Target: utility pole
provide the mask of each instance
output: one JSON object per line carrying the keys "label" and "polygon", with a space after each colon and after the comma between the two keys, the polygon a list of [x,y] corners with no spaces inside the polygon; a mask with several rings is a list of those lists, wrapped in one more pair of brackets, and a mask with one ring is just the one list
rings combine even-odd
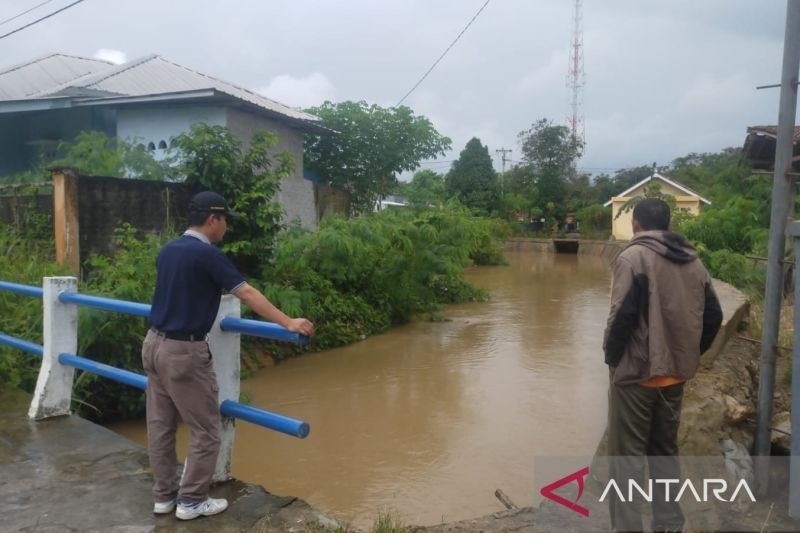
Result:
{"label": "utility pole", "polygon": [[505,167],[506,161],[509,160],[510,162],[510,156],[508,159],[506,158],[506,154],[511,154],[512,150],[510,149],[506,149],[503,148],[495,150],[495,152],[501,154],[501,163],[502,173],[505,173]]}
{"label": "utility pole", "polygon": [[800,69],[800,0],[788,0],[785,30],[780,99],[773,182],[764,309],[764,320],[761,350],[757,421],[754,451],[756,456],[756,488],[762,495],[767,493],[769,479],[769,458],[771,450],[771,427],[773,411],[777,346],[781,306],[783,298],[783,265],[787,220],[792,215],[794,198],[793,177],[788,175],[791,171],[797,99],[798,73]]}
{"label": "utility pole", "polygon": [[[495,152],[501,154],[501,173],[500,186],[501,198],[503,195],[503,182],[505,178],[505,166],[507,159],[505,154],[511,154],[513,150],[509,149],[502,148],[495,150]],[[510,162],[510,157],[508,159]]]}

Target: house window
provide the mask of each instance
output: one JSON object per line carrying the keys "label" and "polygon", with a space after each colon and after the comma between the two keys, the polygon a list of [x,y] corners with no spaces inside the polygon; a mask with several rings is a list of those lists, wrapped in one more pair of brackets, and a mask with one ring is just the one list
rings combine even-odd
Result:
{"label": "house window", "polygon": [[163,140],[161,140],[158,145],[158,148],[162,150],[167,148],[167,143]]}
{"label": "house window", "polygon": [[148,151],[154,151],[155,149],[155,145],[152,141],[148,143],[147,147]]}

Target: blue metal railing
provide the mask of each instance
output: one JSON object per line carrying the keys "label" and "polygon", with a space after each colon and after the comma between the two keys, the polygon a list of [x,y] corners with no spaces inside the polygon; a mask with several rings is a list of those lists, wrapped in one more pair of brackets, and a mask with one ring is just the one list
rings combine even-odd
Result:
{"label": "blue metal railing", "polygon": [[[305,422],[282,415],[249,406],[230,400],[224,400],[220,406],[220,411],[223,415],[237,418],[293,436],[304,439],[310,432],[310,426]],[[110,379],[146,391],[148,378],[140,374],[114,367],[72,354],[62,353],[58,358],[60,363]]]}
{"label": "blue metal railing", "polygon": [[223,414],[237,418],[287,434],[301,438],[307,437],[310,431],[310,426],[305,422],[301,421],[229,400],[224,400],[221,404],[220,409]]}
{"label": "blue metal railing", "polygon": [[58,359],[61,364],[69,366],[101,376],[145,391],[147,387],[147,377],[137,373],[123,369],[118,368],[82,357],[72,354],[60,353]]}
{"label": "blue metal railing", "polygon": [[[299,438],[307,438],[311,427],[305,422],[282,415],[249,406],[230,400],[224,400],[220,405],[220,411],[223,415],[240,419]],[[58,358],[60,363],[88,372],[143,390],[147,389],[147,376],[108,365],[73,354],[61,353]],[[300,343],[307,343],[309,338],[296,333],[290,332],[277,324],[226,316],[219,325],[224,331],[235,332],[272,339]],[[91,308],[145,317],[149,316],[151,305],[76,293],[61,292],[59,296],[59,301]],[[15,337],[0,333],[0,345],[7,345],[39,356],[43,355],[43,346]],[[28,296],[42,298],[43,290],[38,287],[0,281],[0,290]]]}
{"label": "blue metal railing", "polygon": [[138,316],[149,317],[151,306],[146,304],[89,295],[79,293],[61,292],[58,299],[63,303],[70,303],[81,306],[102,310]]}
{"label": "blue metal railing", "polygon": [[43,353],[43,349],[41,345],[8,335],[0,333],[0,344],[10,346],[42,357]]}
{"label": "blue metal railing", "polygon": [[[269,339],[304,344],[309,343],[309,338],[298,333],[291,332],[276,323],[232,317],[225,317],[220,323],[221,330],[228,332],[236,332]],[[58,299],[63,303],[68,303],[96,309],[144,317],[149,317],[151,305],[78,293],[61,292]]]}
{"label": "blue metal railing", "polygon": [[0,281],[0,290],[37,298],[41,299],[43,296],[43,289],[39,287],[8,282]]}
{"label": "blue metal railing", "polygon": [[298,333],[292,332],[275,323],[232,317],[225,317],[220,322],[220,327],[223,331],[230,332],[236,332],[248,335],[276,340],[292,342],[300,344],[308,344],[309,338]]}

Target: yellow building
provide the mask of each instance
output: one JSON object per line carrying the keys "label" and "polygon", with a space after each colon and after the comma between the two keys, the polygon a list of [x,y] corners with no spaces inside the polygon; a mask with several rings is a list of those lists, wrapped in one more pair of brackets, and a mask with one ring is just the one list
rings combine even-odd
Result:
{"label": "yellow building", "polygon": [[605,207],[612,206],[612,237],[617,240],[629,240],[633,237],[632,224],[632,208],[618,216],[623,205],[633,197],[638,196],[644,196],[645,188],[653,186],[652,182],[657,180],[661,194],[674,197],[677,209],[683,209],[694,215],[700,214],[700,203],[711,205],[709,201],[687,187],[664,175],[656,173],[627,189],[604,204]]}

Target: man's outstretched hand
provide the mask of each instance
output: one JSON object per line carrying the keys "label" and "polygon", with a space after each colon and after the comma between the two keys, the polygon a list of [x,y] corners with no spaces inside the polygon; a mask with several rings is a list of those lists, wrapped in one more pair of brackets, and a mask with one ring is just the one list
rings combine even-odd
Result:
{"label": "man's outstretched hand", "polygon": [[295,318],[290,320],[286,328],[290,331],[299,333],[306,336],[312,336],[314,331],[314,327],[313,323],[308,320],[304,318]]}

